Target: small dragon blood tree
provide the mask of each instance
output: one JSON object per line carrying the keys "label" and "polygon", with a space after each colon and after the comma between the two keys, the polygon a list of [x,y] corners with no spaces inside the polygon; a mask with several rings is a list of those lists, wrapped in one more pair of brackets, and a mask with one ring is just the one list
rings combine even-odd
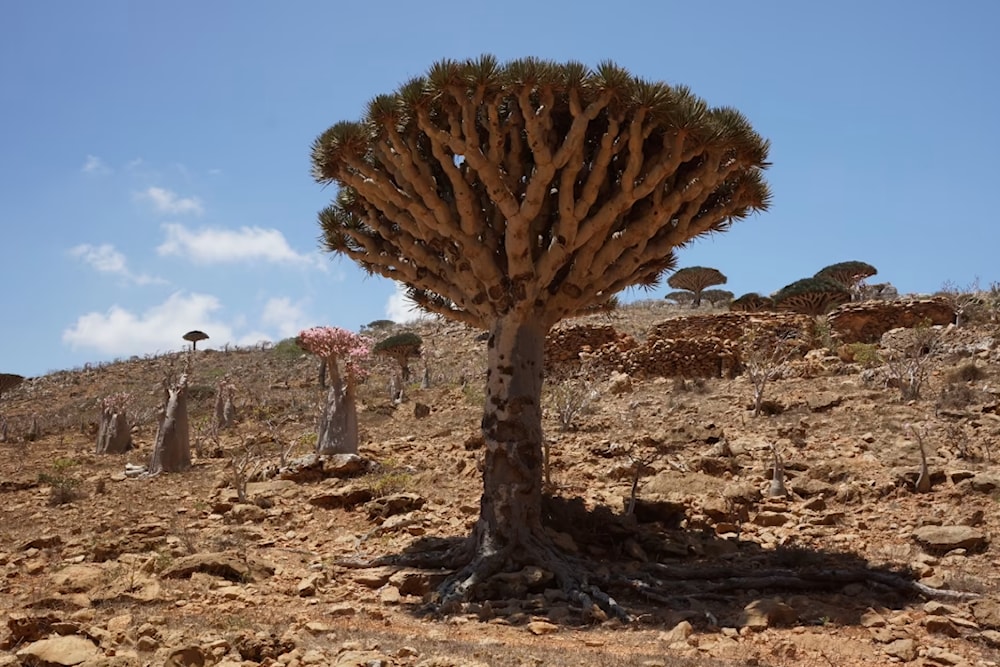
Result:
{"label": "small dragon blood tree", "polygon": [[797,312],[813,316],[825,315],[839,306],[849,302],[851,298],[850,292],[843,284],[828,278],[820,278],[814,277],[802,279],[784,287],[774,295],[773,300],[777,310]]}
{"label": "small dragon blood tree", "polygon": [[824,278],[833,280],[841,284],[850,291],[852,298],[857,298],[866,279],[877,274],[877,269],[872,265],[859,261],[847,261],[825,267],[815,274],[814,278]]}
{"label": "small dragon blood tree", "polygon": [[324,360],[328,376],[328,394],[319,428],[317,447],[317,454],[357,453],[359,439],[355,387],[357,379],[365,373],[362,363],[369,355],[371,346],[368,338],[338,327],[314,327],[302,331],[297,339],[299,346]]}
{"label": "small dragon blood tree", "polygon": [[410,381],[410,371],[408,362],[410,358],[419,357],[421,350],[422,340],[420,336],[412,332],[403,332],[387,338],[375,344],[372,351],[376,354],[393,359],[399,366],[403,382]]}
{"label": "small dragon blood tree", "polygon": [[700,306],[702,295],[705,289],[712,286],[727,283],[727,277],[716,269],[707,267],[695,266],[680,269],[668,278],[667,283],[670,287],[680,290],[686,290],[691,292],[693,296],[691,305],[695,308]]}
{"label": "small dragon blood tree", "polygon": [[730,310],[740,312],[752,312],[772,310],[774,307],[774,302],[770,297],[762,296],[754,291],[741,296],[730,303]]}

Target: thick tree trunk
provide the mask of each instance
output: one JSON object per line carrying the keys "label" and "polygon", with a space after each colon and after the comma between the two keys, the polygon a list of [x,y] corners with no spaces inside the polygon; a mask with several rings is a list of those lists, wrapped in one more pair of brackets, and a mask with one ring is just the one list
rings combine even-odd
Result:
{"label": "thick tree trunk", "polygon": [[484,488],[481,500],[481,516],[476,528],[480,544],[488,543],[494,546],[514,545],[541,529],[541,502],[543,462],[540,400],[543,380],[545,331],[535,323],[500,320],[493,329],[489,340],[486,403],[482,425],[486,449],[484,464]]}
{"label": "thick tree trunk", "polygon": [[329,373],[329,388],[325,405],[319,428],[317,443],[317,453],[322,455],[348,453],[356,454],[358,450],[358,426],[355,391],[353,380],[349,375],[346,379],[341,377],[336,360],[328,360],[326,365]]}
{"label": "thick tree trunk", "polygon": [[162,414],[150,465],[150,472],[155,474],[162,472],[181,472],[190,468],[191,464],[189,423],[187,411],[187,376],[182,374],[176,385],[168,389],[166,406]]}
{"label": "thick tree trunk", "polygon": [[124,410],[117,411],[109,407],[102,410],[97,440],[96,449],[96,454],[124,454],[132,448],[131,434],[126,415]]}
{"label": "thick tree trunk", "polygon": [[543,443],[540,402],[543,379],[545,329],[536,322],[527,319],[502,319],[495,324],[489,337],[486,400],[482,428],[486,448],[483,464],[483,487],[480,516],[471,536],[471,562],[446,583],[442,591],[445,600],[475,597],[474,588],[496,572],[515,570],[527,565],[536,565],[554,571],[561,560],[542,528]]}

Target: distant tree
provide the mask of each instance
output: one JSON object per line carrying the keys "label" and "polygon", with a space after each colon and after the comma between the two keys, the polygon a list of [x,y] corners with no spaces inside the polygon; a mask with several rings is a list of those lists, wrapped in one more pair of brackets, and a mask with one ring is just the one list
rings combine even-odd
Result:
{"label": "distant tree", "polygon": [[197,342],[208,339],[210,337],[205,333],[198,330],[192,330],[183,335],[183,339],[192,343],[192,351],[196,351]]}
{"label": "distant tree", "polygon": [[381,330],[392,328],[396,324],[393,320],[385,319],[377,319],[361,327],[362,331]]}
{"label": "distant tree", "polygon": [[743,295],[734,300],[730,304],[730,311],[736,311],[751,312],[774,310],[774,302],[770,297],[762,296],[754,291]]}
{"label": "distant tree", "polygon": [[665,300],[672,301],[679,305],[690,305],[694,300],[694,295],[692,292],[684,290],[668,292],[664,297]]}
{"label": "distant tree", "polygon": [[863,283],[868,278],[877,274],[877,269],[872,265],[859,261],[847,261],[827,266],[816,273],[814,277],[831,279],[843,285],[852,295],[856,299],[860,296]]}
{"label": "distant tree", "polygon": [[537,565],[552,573],[570,600],[589,609],[595,596],[608,610],[622,610],[587,581],[589,575],[556,546],[543,526],[541,397],[546,333],[557,322],[605,301],[630,285],[653,286],[676,265],[673,250],[702,235],[727,230],[734,221],[767,207],[770,195],[761,170],[767,167],[768,143],[732,108],[711,108],[686,88],[642,80],[609,62],[592,71],[579,63],[558,64],[530,58],[502,64],[488,56],[464,62],[444,61],[389,94],[375,97],[361,122],[339,122],[313,143],[313,172],[318,181],[340,186],[333,204],[319,215],[327,250],[349,256],[364,269],[408,285],[408,297],[424,310],[488,330],[483,470],[480,517],[464,549],[441,562],[464,563],[440,587],[443,604],[475,596],[492,575]]}
{"label": "distant tree", "polygon": [[851,300],[851,294],[843,284],[827,278],[814,278],[802,279],[786,286],[777,292],[773,297],[774,304],[778,310],[797,312],[815,316],[824,315],[839,306]]}
{"label": "distant tree", "polygon": [[370,341],[365,337],[337,327],[315,327],[301,331],[297,339],[302,347],[325,361],[329,387],[317,439],[317,454],[357,453],[359,440],[355,389],[357,379],[364,371],[360,364],[370,354]]}
{"label": "distant tree", "polygon": [[700,307],[703,290],[711,286],[724,284],[728,281],[726,276],[716,269],[705,267],[695,266],[680,269],[668,278],[667,284],[676,289],[687,290],[693,293],[692,307]]}
{"label": "distant tree", "polygon": [[734,294],[728,290],[714,289],[708,289],[703,291],[702,298],[708,301],[714,306],[731,302],[734,298]]}
{"label": "distant tree", "polygon": [[420,357],[422,341],[420,336],[412,332],[403,332],[389,337],[375,344],[371,351],[375,354],[393,359],[399,365],[402,381],[407,382],[410,378],[409,359]]}

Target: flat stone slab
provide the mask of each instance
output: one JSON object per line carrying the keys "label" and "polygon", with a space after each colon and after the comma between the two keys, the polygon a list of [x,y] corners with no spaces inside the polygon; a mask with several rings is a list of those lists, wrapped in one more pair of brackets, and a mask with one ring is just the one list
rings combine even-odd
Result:
{"label": "flat stone slab", "polygon": [[39,667],[69,667],[80,664],[98,655],[98,647],[88,639],[75,635],[66,635],[40,640],[32,643],[18,651],[16,655],[23,665],[31,665]]}
{"label": "flat stone slab", "polygon": [[958,525],[948,526],[930,526],[918,527],[913,533],[913,538],[923,546],[935,551],[949,551],[953,549],[963,548],[972,551],[982,550],[988,542],[984,532],[976,528]]}

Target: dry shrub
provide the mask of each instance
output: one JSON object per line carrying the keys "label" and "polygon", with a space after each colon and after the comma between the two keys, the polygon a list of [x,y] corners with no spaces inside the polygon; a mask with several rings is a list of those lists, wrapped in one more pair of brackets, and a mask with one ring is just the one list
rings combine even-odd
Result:
{"label": "dry shrub", "polygon": [[979,393],[967,384],[952,382],[942,388],[936,404],[937,410],[946,409],[950,409],[954,410],[963,409],[974,403],[978,400]]}
{"label": "dry shrub", "polygon": [[947,376],[949,381],[954,383],[963,382],[975,382],[986,378],[986,372],[973,361],[969,361],[954,369]]}
{"label": "dry shrub", "polygon": [[552,377],[546,383],[549,405],[556,417],[561,431],[575,430],[578,418],[590,411],[594,402],[598,397],[598,393],[592,388],[593,383],[582,374],[577,376]]}
{"label": "dry shrub", "polygon": [[904,332],[889,345],[882,355],[889,384],[898,388],[902,401],[919,399],[922,387],[929,374],[929,362],[940,343],[940,331],[926,321]]}

